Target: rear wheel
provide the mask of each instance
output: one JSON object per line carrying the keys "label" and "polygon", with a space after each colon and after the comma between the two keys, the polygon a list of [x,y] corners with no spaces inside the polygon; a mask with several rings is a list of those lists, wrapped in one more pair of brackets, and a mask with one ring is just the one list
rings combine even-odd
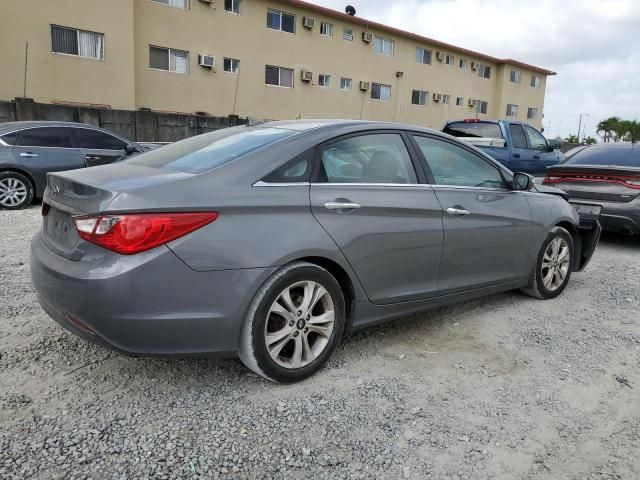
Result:
{"label": "rear wheel", "polygon": [[259,375],[276,382],[289,383],[302,380],[312,375],[325,364],[335,349],[342,335],[345,322],[344,298],[338,282],[328,271],[316,265],[304,262],[296,262],[283,268],[274,274],[256,294],[245,319],[241,334],[239,355],[244,364]]}
{"label": "rear wheel", "polygon": [[573,261],[574,251],[573,239],[568,231],[561,227],[554,227],[554,228],[543,244],[539,252],[535,268],[532,276],[531,285],[527,288],[522,290],[523,293],[541,299],[550,299],[559,295],[566,287],[570,278]]}
{"label": "rear wheel", "polygon": [[34,194],[34,190],[30,180],[25,176],[16,172],[0,172],[0,208],[11,209],[19,209],[24,208],[31,204]]}

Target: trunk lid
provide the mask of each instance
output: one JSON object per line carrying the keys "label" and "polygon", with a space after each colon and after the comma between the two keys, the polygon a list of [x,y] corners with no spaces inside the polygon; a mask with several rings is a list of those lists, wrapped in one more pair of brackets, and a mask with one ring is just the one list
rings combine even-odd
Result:
{"label": "trunk lid", "polygon": [[599,166],[565,165],[558,165],[547,169],[547,175],[544,181],[544,185],[551,185],[565,190],[571,198],[608,202],[629,202],[640,195],[640,168],[634,167]]}

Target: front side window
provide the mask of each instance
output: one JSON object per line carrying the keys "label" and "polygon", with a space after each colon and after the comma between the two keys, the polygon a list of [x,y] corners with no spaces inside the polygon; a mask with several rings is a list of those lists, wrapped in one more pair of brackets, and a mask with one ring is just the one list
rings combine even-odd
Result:
{"label": "front side window", "polygon": [[541,85],[541,77],[534,75],[532,75],[531,78],[531,84],[530,82],[531,87],[539,88]]}
{"label": "front side window", "polygon": [[168,48],[150,46],[150,68],[159,70],[163,70],[183,74],[188,74],[188,52],[180,50]]}
{"label": "front side window", "polygon": [[507,104],[506,112],[506,116],[509,117],[517,117],[518,109],[518,105],[512,104]]}
{"label": "front side window", "polygon": [[72,144],[68,128],[64,127],[44,127],[40,128],[34,128],[22,130],[18,139],[17,146],[34,147],[47,147],[68,148],[72,148]]}
{"label": "front side window", "polygon": [[92,149],[115,150],[123,150],[127,145],[125,142],[107,133],[95,130],[84,128],[72,128],[72,132],[75,142],[75,146],[79,148]]}
{"label": "front side window", "polygon": [[320,74],[318,80],[318,82],[319,86],[327,88],[330,87],[331,80],[331,76],[326,74]]}
{"label": "front side window", "polygon": [[352,88],[352,79],[350,78],[343,78],[345,77],[341,78],[340,89],[344,91],[350,91]]}
{"label": "front side window", "polygon": [[538,115],[538,110],[537,108],[529,107],[527,113],[527,119],[532,120],[532,119],[536,119]]}
{"label": "front side window", "polygon": [[87,58],[100,59],[104,59],[104,34],[100,33],[62,27],[51,25],[52,52],[59,53]]}
{"label": "front side window", "polygon": [[241,0],[225,0],[224,6],[225,10],[226,11],[231,13],[238,14],[240,13],[240,8]]}
{"label": "front side window", "polygon": [[272,66],[267,65],[265,71],[265,84],[270,85],[284,87],[289,88],[293,88],[293,80],[294,70],[282,67]]}
{"label": "front side window", "polygon": [[527,126],[525,128],[527,136],[529,140],[529,143],[532,149],[545,151],[547,148],[547,143],[545,138],[537,131],[531,127]]}
{"label": "front side window", "polygon": [[324,149],[322,153],[322,164],[321,181],[332,183],[372,183],[413,184],[417,183],[417,177],[408,152],[400,134],[388,134],[384,133],[356,136],[337,141]]}
{"label": "front side window", "polygon": [[333,24],[325,22],[321,22],[320,29],[320,34],[324,36],[327,36],[332,37],[333,35]]}
{"label": "front side window", "polygon": [[509,126],[512,142],[514,148],[524,149],[528,148],[526,139],[523,127],[518,124],[510,124]]}
{"label": "front side window", "polygon": [[391,86],[376,83],[372,83],[371,88],[371,98],[376,100],[387,101],[391,100]]}
{"label": "front side window", "polygon": [[416,60],[418,63],[425,64],[431,64],[432,60],[432,54],[431,50],[428,50],[421,47],[416,47]]}
{"label": "front side window", "polygon": [[354,37],[354,32],[352,28],[344,28],[342,38],[345,40],[349,41],[353,41]]}
{"label": "front side window", "polygon": [[437,185],[463,186],[470,187],[504,188],[501,174],[495,166],[473,153],[459,146],[444,141],[422,136],[414,136],[417,144],[424,157]]}
{"label": "front side window", "polygon": [[290,33],[295,33],[295,15],[284,12],[278,10],[268,9],[267,14],[267,27],[271,29],[278,30]]}
{"label": "front side window", "polygon": [[224,58],[224,62],[223,68],[224,66],[224,71],[230,73],[239,73],[239,65],[240,61],[237,59],[228,58]]}
{"label": "front side window", "polygon": [[188,0],[151,0],[156,3],[160,3],[166,5],[178,8],[185,9],[188,7]]}
{"label": "front side window", "polygon": [[429,91],[413,90],[412,95],[412,104],[417,105],[426,106],[428,102],[429,95]]}
{"label": "front side window", "polygon": [[382,55],[388,56],[392,56],[394,52],[394,41],[386,38],[375,36],[374,39],[374,49],[375,53]]}
{"label": "front side window", "polygon": [[520,83],[521,81],[521,71],[517,70],[511,70],[510,73],[510,82],[515,83]]}

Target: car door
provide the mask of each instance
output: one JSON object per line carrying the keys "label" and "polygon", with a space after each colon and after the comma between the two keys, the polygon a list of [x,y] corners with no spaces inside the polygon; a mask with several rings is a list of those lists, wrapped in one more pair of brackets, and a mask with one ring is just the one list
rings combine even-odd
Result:
{"label": "car door", "polygon": [[442,260],[438,280],[439,294],[443,295],[503,283],[522,278],[528,274],[527,255],[530,246],[532,225],[530,208],[524,193],[508,189],[498,167],[492,162],[465,146],[447,140],[426,135],[415,134],[413,138],[434,185],[434,191],[444,211],[443,219],[444,237]]}
{"label": "car door", "polygon": [[310,191],[312,213],[342,251],[358,277],[369,299],[375,304],[386,304],[426,298],[437,295],[437,278],[442,250],[442,210],[432,187],[423,183],[425,179],[423,171],[416,172],[415,159],[411,158],[407,137],[397,131],[373,131],[340,137],[320,146],[316,170]]}
{"label": "car door", "polygon": [[75,146],[82,148],[85,162],[88,167],[112,163],[121,159],[127,156],[126,148],[127,143],[116,137],[100,130],[82,127],[72,127],[71,130]]}
{"label": "car door", "polygon": [[68,127],[60,126],[51,127],[35,127],[21,130],[12,151],[15,160],[31,173],[39,187],[37,191],[42,191],[46,185],[46,172],[62,171],[83,168],[85,165],[82,150],[73,147]]}
{"label": "car door", "polygon": [[526,172],[539,177],[545,175],[547,167],[557,164],[562,159],[562,155],[556,150],[550,150],[546,139],[535,129],[527,125],[524,126],[531,151],[531,156],[533,161],[534,171],[530,172]]}
{"label": "car door", "polygon": [[536,168],[532,168],[533,154],[532,150],[528,147],[527,138],[523,126],[518,123],[508,123],[512,146],[512,158],[509,167],[512,171],[517,172],[531,173]]}

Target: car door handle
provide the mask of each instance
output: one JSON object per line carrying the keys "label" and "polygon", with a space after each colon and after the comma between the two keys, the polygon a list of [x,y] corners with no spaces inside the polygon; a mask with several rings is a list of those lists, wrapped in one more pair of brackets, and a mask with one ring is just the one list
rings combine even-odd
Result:
{"label": "car door handle", "polygon": [[538,155],[534,155],[533,158],[535,160],[539,160],[540,158],[540,156]]}
{"label": "car door handle", "polygon": [[521,155],[517,153],[514,153],[513,156],[515,158],[520,158]]}
{"label": "car door handle", "polygon": [[465,216],[470,214],[471,212],[465,209],[455,208],[450,207],[446,209],[447,214],[454,216]]}
{"label": "car door handle", "polygon": [[20,156],[23,157],[31,158],[33,157],[37,157],[40,155],[29,152],[25,152],[27,153],[20,153]]}
{"label": "car door handle", "polygon": [[323,205],[329,210],[350,210],[357,209],[361,208],[361,205],[357,203],[343,202],[337,202],[327,202]]}
{"label": "car door handle", "polygon": [[103,158],[103,157],[96,155],[85,155],[85,159],[88,160],[99,160]]}

